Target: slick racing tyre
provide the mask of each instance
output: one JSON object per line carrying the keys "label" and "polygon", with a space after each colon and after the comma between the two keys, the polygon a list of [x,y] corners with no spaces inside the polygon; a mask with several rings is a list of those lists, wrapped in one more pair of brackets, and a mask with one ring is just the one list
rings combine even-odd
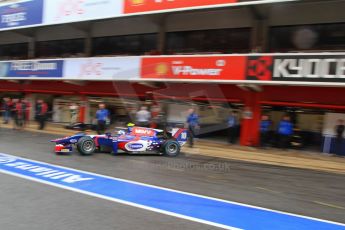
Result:
{"label": "slick racing tyre", "polygon": [[80,154],[83,155],[92,155],[95,151],[96,147],[95,143],[91,137],[89,137],[85,136],[85,137],[80,138],[77,143],[77,148]]}
{"label": "slick racing tyre", "polygon": [[162,151],[165,155],[170,157],[174,157],[178,155],[179,155],[180,151],[180,145],[177,141],[173,140],[167,140],[163,145]]}

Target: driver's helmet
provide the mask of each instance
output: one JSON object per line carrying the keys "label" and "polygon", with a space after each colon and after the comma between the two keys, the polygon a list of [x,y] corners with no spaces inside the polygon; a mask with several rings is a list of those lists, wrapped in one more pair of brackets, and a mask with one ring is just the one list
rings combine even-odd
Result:
{"label": "driver's helmet", "polygon": [[128,123],[127,125],[129,133],[130,132],[131,132],[133,128],[135,125],[134,123]]}

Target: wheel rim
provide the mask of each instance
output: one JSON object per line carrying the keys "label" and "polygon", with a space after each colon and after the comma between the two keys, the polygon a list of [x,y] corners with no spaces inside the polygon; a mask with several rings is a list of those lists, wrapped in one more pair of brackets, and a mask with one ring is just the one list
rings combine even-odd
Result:
{"label": "wheel rim", "polygon": [[178,148],[176,144],[172,144],[168,146],[168,152],[173,154],[177,152]]}
{"label": "wheel rim", "polygon": [[88,152],[92,151],[93,147],[93,142],[91,141],[86,141],[85,143],[84,141],[83,148],[84,150]]}

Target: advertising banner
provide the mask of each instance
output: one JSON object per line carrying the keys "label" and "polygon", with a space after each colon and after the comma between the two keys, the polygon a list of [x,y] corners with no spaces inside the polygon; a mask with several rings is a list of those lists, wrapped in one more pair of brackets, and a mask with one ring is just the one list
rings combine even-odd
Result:
{"label": "advertising banner", "polygon": [[44,12],[44,24],[53,24],[64,23],[97,19],[113,17],[121,16],[123,9],[123,0],[49,0],[45,1]]}
{"label": "advertising banner", "polygon": [[277,56],[248,56],[247,80],[282,81],[291,81],[314,82],[345,82],[345,55],[279,55]]}
{"label": "advertising banner", "polygon": [[161,58],[149,57],[144,57],[142,61],[141,76],[147,79],[170,79],[193,80],[245,80],[245,74],[246,56],[211,56],[209,57],[165,57]]}
{"label": "advertising banner", "polygon": [[125,14],[134,13],[138,13],[154,11],[160,11],[176,9],[193,7],[206,6],[211,6],[223,4],[227,4],[239,2],[236,0],[187,0],[189,1],[183,0],[124,0],[125,2],[125,8],[124,12]]}
{"label": "advertising banner", "polygon": [[64,74],[64,78],[68,79],[77,80],[125,80],[138,79],[140,75],[140,57],[108,57],[103,58],[86,58],[68,59],[65,61]]}
{"label": "advertising banner", "polygon": [[10,28],[35,25],[42,23],[43,7],[43,0],[16,0],[12,1],[6,2],[0,4],[0,30]]}
{"label": "advertising banner", "polygon": [[20,61],[4,62],[0,62],[0,78],[61,78],[63,70],[63,60],[44,60],[46,61],[38,60],[29,60],[27,61]]}

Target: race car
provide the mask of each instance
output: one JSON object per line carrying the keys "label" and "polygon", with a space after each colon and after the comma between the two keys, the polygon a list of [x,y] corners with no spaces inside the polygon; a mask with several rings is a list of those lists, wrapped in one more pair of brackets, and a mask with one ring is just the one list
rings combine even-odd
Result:
{"label": "race car", "polygon": [[109,152],[116,154],[122,151],[131,154],[155,154],[171,156],[176,156],[180,153],[181,147],[187,142],[187,130],[180,128],[174,128],[169,132],[164,132],[163,130],[148,128],[134,126],[119,130],[114,134],[108,133],[101,135],[88,135],[84,133],[79,133],[75,135],[58,139],[50,140],[56,144],[55,149],[55,154],[64,154],[73,152],[73,146],[76,146],[78,151],[82,155],[91,155],[97,151],[100,152]]}

